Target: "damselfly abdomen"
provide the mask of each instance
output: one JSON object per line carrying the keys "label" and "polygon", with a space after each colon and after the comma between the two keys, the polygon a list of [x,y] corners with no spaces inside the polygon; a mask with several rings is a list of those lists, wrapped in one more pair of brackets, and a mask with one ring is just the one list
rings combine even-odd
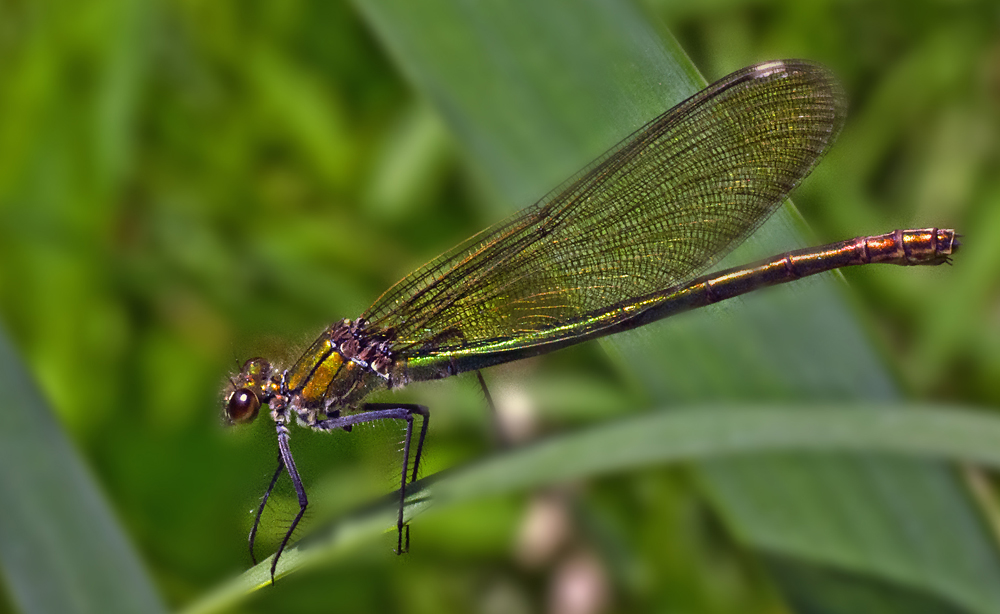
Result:
{"label": "damselfly abdomen", "polygon": [[824,68],[808,62],[794,60],[762,63],[731,74],[651,121],[539,202],[458,245],[394,285],[356,320],[344,320],[329,327],[290,369],[284,370],[260,358],[248,361],[224,392],[226,418],[235,424],[253,421],[262,405],[268,405],[278,435],[279,465],[261,502],[250,538],[251,555],[260,515],[281,472],[288,470],[301,506],[270,564],[272,579],[279,559],[308,502],[288,444],[290,421],[318,430],[350,429],[355,424],[387,418],[407,421],[397,523],[397,552],[406,551],[410,536],[402,519],[415,415],[423,417],[409,481],[416,479],[429,412],[420,405],[363,403],[375,388],[398,388],[412,381],[436,379],[512,361],[639,326],[670,315],[730,298],[759,288],[842,267],[862,264],[935,265],[947,262],[959,245],[953,230],[932,228],[896,231],[788,253],[747,266],[701,275],[757,229],[810,171],[835,138],[843,122],[845,104],[839,85]]}

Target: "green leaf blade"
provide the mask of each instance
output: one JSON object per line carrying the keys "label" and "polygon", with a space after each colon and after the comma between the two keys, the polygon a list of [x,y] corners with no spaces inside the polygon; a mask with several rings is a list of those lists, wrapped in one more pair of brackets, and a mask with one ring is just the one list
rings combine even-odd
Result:
{"label": "green leaf blade", "polygon": [[22,612],[28,614],[58,612],[73,613],[152,613],[166,611],[140,561],[84,463],[60,429],[4,334],[0,329],[0,384],[5,392],[5,401],[0,404],[0,420],[5,425],[0,431],[0,564],[7,589]]}

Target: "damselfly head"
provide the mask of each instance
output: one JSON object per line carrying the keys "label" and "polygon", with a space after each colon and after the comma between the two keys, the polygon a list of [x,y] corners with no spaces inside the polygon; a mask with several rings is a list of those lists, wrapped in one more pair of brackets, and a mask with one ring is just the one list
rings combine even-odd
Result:
{"label": "damselfly head", "polygon": [[268,402],[273,394],[274,385],[272,378],[273,369],[269,362],[262,358],[254,358],[245,362],[240,372],[231,378],[224,394],[223,405],[225,422],[230,425],[237,424],[249,424],[257,417],[261,405]]}
{"label": "damselfly head", "polygon": [[250,423],[257,417],[261,403],[255,392],[247,388],[237,388],[229,397],[225,404],[225,419],[228,424],[246,424]]}

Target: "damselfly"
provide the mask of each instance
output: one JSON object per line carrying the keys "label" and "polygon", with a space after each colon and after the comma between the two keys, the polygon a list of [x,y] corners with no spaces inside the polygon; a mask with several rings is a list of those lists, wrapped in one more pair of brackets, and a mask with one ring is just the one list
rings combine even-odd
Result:
{"label": "damselfly", "polygon": [[[429,417],[426,407],[408,404],[367,404],[363,401],[374,389],[403,387],[409,382],[442,378],[532,356],[643,325],[674,314],[734,297],[755,289],[846,266],[874,263],[933,266],[947,262],[959,246],[954,230],[932,228],[896,231],[787,253],[751,265],[700,275],[743,241],[772,214],[821,157],[842,127],[845,109],[843,92],[827,70],[810,62],[792,60],[757,64],[729,75],[651,121],[537,203],[458,245],[395,284],[358,318],[331,324],[289,370],[280,368],[259,357],[248,361],[224,391],[225,416],[230,423],[250,423],[266,404],[276,427],[279,451],[278,466],[260,504],[249,539],[251,554],[260,516],[281,473],[287,470],[298,496],[299,509],[271,562],[271,574],[309,503],[289,446],[290,421],[319,431],[350,430],[354,424],[387,419],[406,421],[397,528],[397,553],[407,551],[410,533],[403,516],[407,482],[416,479]],[[415,416],[422,416],[412,469],[408,471]]]}

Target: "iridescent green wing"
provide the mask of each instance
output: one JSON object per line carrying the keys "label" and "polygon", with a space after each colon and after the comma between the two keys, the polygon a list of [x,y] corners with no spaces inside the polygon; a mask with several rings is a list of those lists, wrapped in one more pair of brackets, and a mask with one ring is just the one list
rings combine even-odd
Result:
{"label": "iridescent green wing", "polygon": [[370,330],[386,332],[393,340],[394,355],[408,359],[441,355],[455,356],[531,347],[577,336],[621,320],[628,304],[690,280],[731,251],[768,218],[813,166],[838,133],[844,117],[844,97],[835,79],[822,67],[803,61],[777,61],[749,67],[725,77],[642,127],[561,187],[534,205],[465,241],[395,284],[363,314]]}

